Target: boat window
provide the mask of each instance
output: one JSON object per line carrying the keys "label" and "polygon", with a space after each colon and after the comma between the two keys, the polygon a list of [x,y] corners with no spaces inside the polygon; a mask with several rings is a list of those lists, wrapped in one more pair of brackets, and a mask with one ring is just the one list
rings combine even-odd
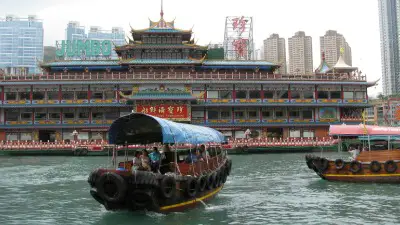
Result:
{"label": "boat window", "polygon": [[78,116],[80,120],[81,119],[88,119],[89,117],[89,112],[79,112]]}
{"label": "boat window", "polygon": [[277,99],[287,99],[288,97],[288,91],[277,91]]}
{"label": "boat window", "polygon": [[303,130],[303,137],[308,138],[314,138],[314,130]]}
{"label": "boat window", "polygon": [[32,140],[32,133],[30,132],[23,132],[22,134],[21,132],[21,136],[20,140],[24,141],[28,141]]}
{"label": "boat window", "polygon": [[113,91],[107,91],[103,94],[105,94],[105,99],[115,99],[115,92]]}
{"label": "boat window", "polygon": [[86,91],[80,91],[76,92],[76,97],[78,98],[75,98],[81,100],[88,99],[88,92]]}
{"label": "boat window", "polygon": [[341,92],[339,91],[333,91],[329,94],[331,94],[331,99],[341,99]]}
{"label": "boat window", "polygon": [[208,111],[207,114],[207,118],[210,119],[218,119],[218,111]]}
{"label": "boat window", "polygon": [[7,133],[6,138],[6,139],[10,141],[14,141],[18,140],[18,133]]}
{"label": "boat window", "polygon": [[248,118],[252,119],[257,118],[258,118],[258,111],[248,111]]}
{"label": "boat window", "polygon": [[217,95],[219,94],[218,91],[207,91],[207,98],[212,99],[216,99],[220,96]]}
{"label": "boat window", "polygon": [[221,111],[221,119],[231,119],[231,111],[227,110],[228,111]]}
{"label": "boat window", "polygon": [[47,114],[44,112],[36,112],[35,115],[35,120],[46,120],[47,118]]}
{"label": "boat window", "polygon": [[232,99],[232,91],[219,91],[220,98],[223,99]]}
{"label": "boat window", "polygon": [[259,90],[253,90],[249,92],[249,98],[252,99],[259,99],[261,98],[261,94]]}
{"label": "boat window", "polygon": [[75,114],[72,112],[66,112],[64,113],[63,114],[63,119],[74,119],[75,118]]}
{"label": "boat window", "polygon": [[105,119],[108,120],[113,120],[118,118],[119,117],[119,113],[117,112],[108,112],[106,113],[105,114]]}
{"label": "boat window", "polygon": [[300,136],[300,129],[290,129],[289,134],[290,137],[293,138],[299,138]]}
{"label": "boat window", "polygon": [[354,95],[353,97],[354,93],[352,92],[343,92],[344,99],[353,99]]}
{"label": "boat window", "polygon": [[91,99],[95,99],[102,100],[103,98],[103,92],[93,92],[91,96]]}
{"label": "boat window", "polygon": [[276,109],[275,112],[275,117],[278,118],[287,117],[285,115],[285,111],[278,109]]}
{"label": "boat window", "polygon": [[19,95],[19,100],[30,100],[30,92],[20,92]]}
{"label": "boat window", "polygon": [[303,110],[302,113],[303,119],[313,119],[313,111],[311,110]]}
{"label": "boat window", "polygon": [[58,95],[59,93],[55,91],[50,91],[48,92],[47,93],[47,99],[50,100],[57,100],[59,99]]}
{"label": "boat window", "polygon": [[267,99],[273,99],[274,97],[274,91],[264,91],[264,98]]}
{"label": "boat window", "polygon": [[59,120],[60,118],[60,113],[49,113],[49,119],[52,120]]}
{"label": "boat window", "polygon": [[314,92],[310,91],[306,91],[303,93],[304,99],[314,99]]}
{"label": "boat window", "polygon": [[247,97],[247,91],[236,91],[236,98],[239,99],[246,99]]}
{"label": "boat window", "polygon": [[290,119],[291,118],[299,118],[300,117],[300,113],[298,109],[291,109],[289,112]]}
{"label": "boat window", "polygon": [[32,120],[32,113],[30,112],[24,112],[22,113],[21,114],[21,120],[26,121]]}
{"label": "boat window", "polygon": [[318,98],[321,99],[328,99],[329,97],[329,92],[327,91],[318,91]]}
{"label": "boat window", "polygon": [[235,111],[235,119],[244,119],[245,116],[244,111]]}
{"label": "boat window", "polygon": [[265,118],[272,118],[272,114],[273,114],[271,110],[265,110],[267,111],[262,111],[262,117]]}
{"label": "boat window", "polygon": [[92,119],[97,120],[102,120],[103,118],[103,113],[101,112],[93,112],[92,115]]}
{"label": "boat window", "polygon": [[5,93],[5,100],[17,100],[17,93],[15,92],[7,92],[9,93]]}
{"label": "boat window", "polygon": [[365,99],[366,96],[365,92],[355,92],[355,99]]}
{"label": "boat window", "polygon": [[74,98],[74,92],[68,91],[66,92],[62,92],[62,99],[65,100],[73,100]]}
{"label": "boat window", "polygon": [[33,92],[33,97],[32,95],[33,99],[34,100],[44,100],[45,96],[45,92]]}
{"label": "boat window", "polygon": [[291,91],[291,98],[294,99],[300,99],[300,91]]}
{"label": "boat window", "polygon": [[202,110],[200,111],[192,111],[192,118],[193,118],[200,119],[198,118],[203,119],[204,117],[204,111]]}
{"label": "boat window", "polygon": [[[14,112],[10,110],[7,110],[6,113],[6,120],[9,121],[18,121],[19,119],[19,115],[18,111],[15,112],[14,110]],[[14,109],[17,110],[19,109]]]}

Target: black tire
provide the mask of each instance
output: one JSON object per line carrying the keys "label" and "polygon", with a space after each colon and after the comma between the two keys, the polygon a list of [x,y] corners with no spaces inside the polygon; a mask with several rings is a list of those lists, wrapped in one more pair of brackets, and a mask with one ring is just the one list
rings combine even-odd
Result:
{"label": "black tire", "polygon": [[353,161],[350,163],[350,167],[349,169],[352,173],[356,173],[360,172],[362,168],[362,164],[358,161]]}
{"label": "black tire", "polygon": [[75,156],[79,156],[81,151],[81,149],[75,149],[73,153],[74,155]]}
{"label": "black tire", "polygon": [[134,190],[132,194],[132,199],[131,201],[135,208],[146,209],[150,208],[153,204],[153,200],[151,196],[147,191],[141,190]]}
{"label": "black tire", "polygon": [[151,186],[157,188],[159,187],[159,183],[155,174],[151,172],[143,171],[139,171],[137,170],[133,172],[129,180],[129,183],[135,185],[135,186],[140,185],[144,185]]}
{"label": "black tire", "polygon": [[96,183],[96,181],[99,176],[98,171],[99,173],[99,169],[94,169],[96,170],[93,170],[90,174],[88,178],[88,182],[92,188],[93,187],[94,187]]}
{"label": "black tire", "polygon": [[192,198],[196,196],[198,187],[198,183],[196,179],[194,178],[189,177],[185,182],[185,195],[188,197]]}
{"label": "black tire", "polygon": [[397,169],[397,165],[393,160],[389,160],[385,162],[384,167],[385,171],[388,173],[394,173]]}
{"label": "black tire", "polygon": [[226,166],[227,164],[227,175],[229,176],[231,172],[232,162],[232,160],[228,159],[227,162]]}
{"label": "black tire", "polygon": [[213,173],[213,180],[214,180],[213,184],[213,188],[217,188],[218,186],[219,181],[220,177],[218,172],[214,172],[216,173]]}
{"label": "black tire", "polygon": [[247,153],[249,148],[246,144],[243,148],[243,152]]}
{"label": "black tire", "polygon": [[375,173],[380,172],[381,168],[381,163],[380,163],[377,161],[372,161],[369,166],[370,171]]}
{"label": "black tire", "polygon": [[335,162],[335,166],[337,170],[342,170],[345,166],[345,162],[341,159],[336,159]]}
{"label": "black tire", "polygon": [[87,156],[88,152],[88,149],[84,148],[84,150],[83,148],[80,154],[80,156]]}
{"label": "black tire", "polygon": [[199,192],[203,192],[205,190],[207,183],[207,176],[202,176],[198,178],[197,182],[198,184],[198,188]]}
{"label": "black tire", "polygon": [[228,175],[227,172],[227,168],[226,167],[222,167],[221,171],[223,171],[222,176],[221,182],[222,184],[226,183]]}
{"label": "black tire", "polygon": [[103,174],[102,174],[96,183],[96,186],[98,194],[101,198],[109,202],[115,203],[122,202],[127,192],[127,185],[124,179],[119,175],[115,173],[107,172]]}
{"label": "black tire", "polygon": [[207,178],[207,183],[206,187],[209,191],[210,190],[213,188],[215,180],[214,181],[214,177],[213,175],[215,174],[209,174]]}
{"label": "black tire", "polygon": [[325,172],[329,167],[329,161],[325,158],[321,158],[320,160],[320,164],[318,169],[322,172]]}
{"label": "black tire", "polygon": [[163,197],[167,199],[171,198],[175,195],[176,189],[176,181],[174,177],[168,176],[164,176],[161,180],[159,189],[162,196]]}

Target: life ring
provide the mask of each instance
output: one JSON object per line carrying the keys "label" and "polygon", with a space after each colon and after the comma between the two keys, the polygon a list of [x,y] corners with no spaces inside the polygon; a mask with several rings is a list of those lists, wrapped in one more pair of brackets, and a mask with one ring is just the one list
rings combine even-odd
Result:
{"label": "life ring", "polygon": [[318,161],[320,161],[319,169],[321,172],[325,172],[328,168],[329,166],[329,162],[326,158],[322,158]]}
{"label": "life ring", "polygon": [[165,176],[161,179],[160,184],[160,189],[161,195],[165,198],[171,198],[175,195],[176,189],[176,182],[174,178],[175,177],[169,176]]}
{"label": "life ring", "polygon": [[205,190],[207,183],[207,178],[206,176],[202,176],[198,178],[197,182],[198,184],[198,188],[199,192],[203,192]]}
{"label": "life ring", "polygon": [[393,160],[389,160],[385,162],[384,167],[385,171],[388,173],[394,173],[397,169],[397,165]]}
{"label": "life ring", "polygon": [[207,178],[207,183],[206,187],[209,191],[210,190],[213,188],[215,180],[213,175],[215,174],[209,174]]}
{"label": "life ring", "polygon": [[106,201],[111,202],[117,203],[122,201],[126,195],[127,190],[127,186],[125,180],[119,175],[115,173],[107,172],[103,174],[102,174],[96,183],[96,186],[99,196],[106,200]]}
{"label": "life ring", "polygon": [[93,170],[90,174],[88,178],[88,182],[92,188],[93,187],[94,187],[99,174],[98,175],[99,169],[94,169],[96,170]]}
{"label": "life ring", "polygon": [[131,201],[133,205],[137,208],[143,209],[148,208],[152,205],[153,201],[152,197],[151,196],[148,192],[141,190],[134,190],[132,194],[132,199]]}
{"label": "life ring", "polygon": [[80,153],[80,156],[87,156],[88,152],[88,149],[85,148],[84,147]]}
{"label": "life ring", "polygon": [[349,170],[354,173],[358,173],[362,168],[362,166],[360,162],[358,161],[353,161],[350,163],[350,167]]}
{"label": "life ring", "polygon": [[186,183],[185,193],[187,197],[195,197],[197,193],[198,185],[198,183],[196,179],[190,177],[186,180],[185,184]]}
{"label": "life ring", "polygon": [[344,168],[345,166],[345,162],[341,159],[336,159],[335,162],[335,166],[337,170],[340,170]]}
{"label": "life ring", "polygon": [[372,161],[369,166],[370,171],[376,173],[380,171],[381,169],[381,164],[377,161]]}

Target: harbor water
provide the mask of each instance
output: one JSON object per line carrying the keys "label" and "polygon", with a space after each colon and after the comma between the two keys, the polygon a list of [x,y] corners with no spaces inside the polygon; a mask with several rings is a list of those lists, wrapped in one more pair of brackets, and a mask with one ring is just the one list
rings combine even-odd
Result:
{"label": "harbor water", "polygon": [[[400,186],[387,184],[358,184],[329,182],[322,180],[305,165],[304,154],[264,154],[262,155],[249,155],[231,156],[233,162],[232,173],[224,187],[217,197],[196,209],[181,213],[162,214],[150,212],[108,212],[90,196],[87,178],[92,169],[106,166],[108,162],[107,157],[0,157],[0,224],[4,225],[69,224],[73,225],[84,224],[112,225],[137,224],[141,225],[154,224],[172,225],[243,224],[385,224],[397,224],[400,220],[399,208],[400,198]],[[340,153],[327,153],[323,155],[334,158]]]}

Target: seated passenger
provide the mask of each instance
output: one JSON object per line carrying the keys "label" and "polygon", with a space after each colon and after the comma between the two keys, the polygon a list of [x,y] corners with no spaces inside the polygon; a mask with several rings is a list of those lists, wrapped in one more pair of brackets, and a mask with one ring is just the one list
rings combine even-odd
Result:
{"label": "seated passenger", "polygon": [[200,154],[201,160],[206,161],[207,161],[207,159],[209,156],[208,152],[205,147],[205,145],[201,145],[200,148]]}
{"label": "seated passenger", "polygon": [[133,170],[137,170],[141,169],[142,165],[142,161],[140,155],[141,157],[141,152],[137,151],[136,150],[135,155],[132,161],[133,163],[132,168],[132,172]]}
{"label": "seated passenger", "polygon": [[141,157],[142,167],[143,170],[149,171],[151,170],[150,165],[150,160],[148,156],[149,155],[146,149],[143,149],[142,154],[140,157]]}
{"label": "seated passenger", "polygon": [[197,162],[197,158],[195,154],[190,151],[192,150],[188,150],[188,154],[185,160],[186,163],[193,163]]}
{"label": "seated passenger", "polygon": [[157,147],[153,147],[153,151],[149,154],[150,160],[151,170],[156,173],[159,171],[161,156],[160,152],[159,152]]}
{"label": "seated passenger", "polygon": [[163,174],[167,173],[165,172],[169,172],[173,171],[173,167],[174,168],[172,164],[175,163],[175,152],[172,152],[169,145],[165,143],[163,151],[163,156],[161,160],[160,172]]}
{"label": "seated passenger", "polygon": [[352,153],[352,158],[351,156],[352,160],[355,160],[358,155],[360,154],[360,150],[352,147],[349,147],[349,151],[347,152]]}

